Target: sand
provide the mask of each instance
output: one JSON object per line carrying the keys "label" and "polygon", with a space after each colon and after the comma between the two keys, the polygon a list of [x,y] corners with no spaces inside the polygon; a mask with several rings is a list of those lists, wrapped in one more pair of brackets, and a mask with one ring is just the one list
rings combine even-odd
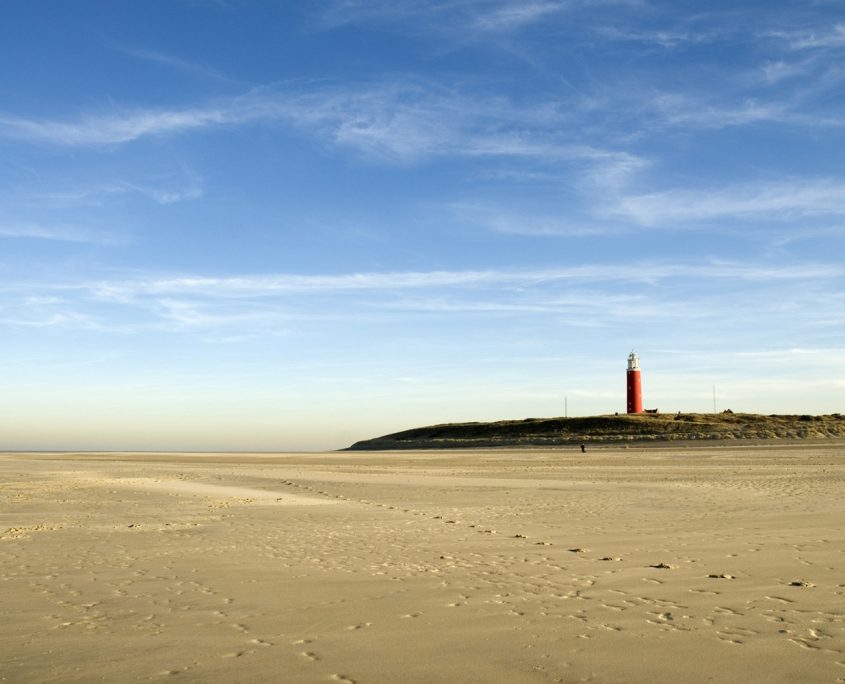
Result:
{"label": "sand", "polygon": [[247,455],[207,454],[0,454],[0,682],[186,681],[196,682],[845,682],[845,445],[830,445],[755,447],[564,450]]}

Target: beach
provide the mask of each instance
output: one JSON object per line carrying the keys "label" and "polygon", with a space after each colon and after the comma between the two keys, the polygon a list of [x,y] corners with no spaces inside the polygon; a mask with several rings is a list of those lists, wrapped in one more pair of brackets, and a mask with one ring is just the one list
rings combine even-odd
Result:
{"label": "beach", "polygon": [[0,682],[184,681],[209,682],[845,682],[845,443],[833,441],[812,444],[687,447],[485,450],[276,454],[90,453],[0,453]]}

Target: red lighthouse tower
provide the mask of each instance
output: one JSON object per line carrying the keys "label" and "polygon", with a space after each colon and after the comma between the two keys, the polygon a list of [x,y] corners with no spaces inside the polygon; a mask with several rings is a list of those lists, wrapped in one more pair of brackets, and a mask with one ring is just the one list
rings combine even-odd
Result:
{"label": "red lighthouse tower", "polygon": [[641,378],[641,374],[638,357],[636,353],[632,351],[628,358],[627,379],[627,414],[643,413]]}

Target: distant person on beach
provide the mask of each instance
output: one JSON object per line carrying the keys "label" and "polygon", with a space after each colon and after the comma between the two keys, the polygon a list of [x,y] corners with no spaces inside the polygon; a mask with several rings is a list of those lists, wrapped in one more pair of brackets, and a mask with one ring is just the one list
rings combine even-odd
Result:
{"label": "distant person on beach", "polygon": [[584,443],[580,444],[581,453],[585,453],[586,449],[586,447]]}

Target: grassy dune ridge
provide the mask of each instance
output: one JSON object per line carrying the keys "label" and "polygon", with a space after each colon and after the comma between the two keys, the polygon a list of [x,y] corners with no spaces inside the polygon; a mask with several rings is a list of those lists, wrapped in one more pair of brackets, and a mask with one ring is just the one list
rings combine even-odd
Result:
{"label": "grassy dune ridge", "polygon": [[531,418],[484,423],[478,422],[444,424],[411,429],[355,443],[347,450],[431,449],[508,446],[552,446],[585,443],[624,443],[635,442],[721,440],[789,440],[845,438],[845,416],[840,414],[824,415],[766,415],[726,412],[722,413],[628,414],[566,418]]}

